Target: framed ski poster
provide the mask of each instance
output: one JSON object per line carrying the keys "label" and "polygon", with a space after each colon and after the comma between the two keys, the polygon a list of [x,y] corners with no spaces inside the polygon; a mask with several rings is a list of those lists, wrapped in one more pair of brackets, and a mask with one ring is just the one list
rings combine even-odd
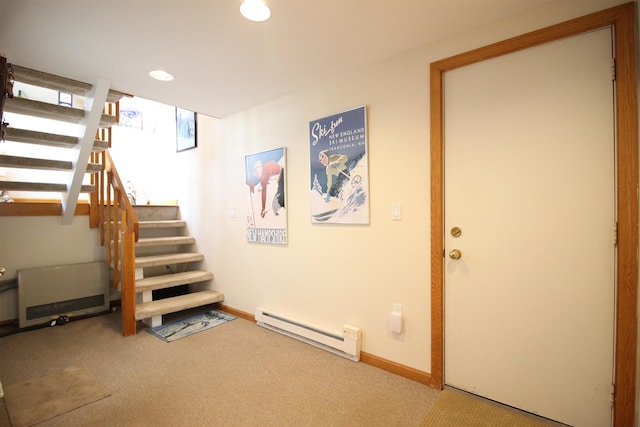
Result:
{"label": "framed ski poster", "polygon": [[368,170],[366,117],[366,106],[361,106],[341,113],[309,122],[310,152],[310,181],[311,223],[369,224]]}
{"label": "framed ski poster", "polygon": [[285,147],[245,156],[246,180],[248,199],[248,213],[246,218],[247,236],[247,241],[268,244],[287,245],[286,187],[285,177],[286,155]]}

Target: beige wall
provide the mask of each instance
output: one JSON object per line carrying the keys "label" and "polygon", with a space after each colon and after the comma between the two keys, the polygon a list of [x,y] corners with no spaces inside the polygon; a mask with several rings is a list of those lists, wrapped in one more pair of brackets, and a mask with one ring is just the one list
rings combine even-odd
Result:
{"label": "beige wall", "polygon": [[[430,372],[429,214],[429,62],[621,3],[621,1],[555,1],[528,14],[499,22],[490,27],[470,32],[356,71],[348,72],[302,91],[221,120],[200,117],[199,148],[181,157],[185,194],[179,197],[181,206],[201,250],[205,253],[208,267],[215,274],[214,287],[224,292],[227,305],[249,312],[260,306],[330,329],[339,330],[343,322],[359,326],[363,331],[363,351],[424,371]],[[360,105],[367,105],[371,224],[366,226],[311,224],[309,217],[309,177],[308,122]],[[247,243],[245,235],[246,189],[244,182],[244,155],[278,147],[287,147],[287,200],[289,245],[281,247]],[[402,303],[406,327],[403,335],[395,336],[387,330],[387,317],[393,303]],[[392,221],[390,205],[395,202],[402,203],[402,221]],[[228,210],[237,210],[237,218],[228,218]]]}

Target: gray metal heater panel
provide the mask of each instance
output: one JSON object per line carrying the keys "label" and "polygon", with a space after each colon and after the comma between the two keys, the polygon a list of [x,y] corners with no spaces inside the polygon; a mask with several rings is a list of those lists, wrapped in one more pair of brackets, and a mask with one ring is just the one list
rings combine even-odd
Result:
{"label": "gray metal heater panel", "polygon": [[108,271],[105,262],[91,262],[58,266],[24,269],[18,271],[19,328],[49,323],[53,317],[61,315],[77,316],[98,313],[109,309]]}

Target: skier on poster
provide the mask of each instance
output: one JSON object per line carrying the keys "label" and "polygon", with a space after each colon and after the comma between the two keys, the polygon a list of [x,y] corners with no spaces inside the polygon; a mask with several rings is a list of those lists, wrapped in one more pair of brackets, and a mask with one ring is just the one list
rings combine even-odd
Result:
{"label": "skier on poster", "polygon": [[348,156],[343,154],[330,154],[329,150],[322,150],[319,154],[319,161],[326,167],[327,183],[327,190],[325,199],[326,203],[330,201],[330,195],[333,184],[334,186],[333,178],[334,176],[338,177],[340,174],[344,175],[348,180],[351,177],[346,173],[347,167],[346,163],[348,160]]}
{"label": "skier on poster", "polygon": [[[284,207],[284,168],[274,161],[269,161],[263,164],[259,159],[254,165],[254,175],[260,180],[261,188],[261,217],[264,218],[267,212],[266,207],[265,209],[267,193],[266,189],[272,177],[277,176],[278,188],[272,204],[272,207],[275,215],[278,215],[278,210]],[[254,184],[253,180],[249,180],[250,193],[254,193]]]}

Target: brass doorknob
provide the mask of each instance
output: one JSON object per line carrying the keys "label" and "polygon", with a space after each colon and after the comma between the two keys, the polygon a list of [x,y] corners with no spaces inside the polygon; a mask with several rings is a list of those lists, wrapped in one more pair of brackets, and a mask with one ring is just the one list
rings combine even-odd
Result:
{"label": "brass doorknob", "polygon": [[6,270],[4,267],[0,267],[0,276],[3,276],[5,274]]}
{"label": "brass doorknob", "polygon": [[449,257],[454,260],[456,260],[460,259],[462,254],[461,253],[458,249],[454,249],[449,252]]}

